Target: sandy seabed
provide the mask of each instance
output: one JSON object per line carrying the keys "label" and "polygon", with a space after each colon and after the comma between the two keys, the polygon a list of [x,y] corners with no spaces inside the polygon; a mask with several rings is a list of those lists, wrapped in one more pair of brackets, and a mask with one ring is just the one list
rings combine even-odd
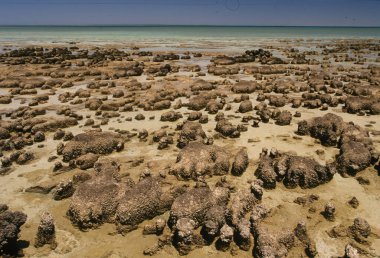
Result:
{"label": "sandy seabed", "polygon": [[[206,43],[179,44],[171,49],[145,44],[126,45],[119,43],[97,46],[81,43],[22,46],[6,44],[0,57],[0,147],[2,158],[0,203],[8,205],[10,211],[20,211],[27,215],[26,222],[21,226],[17,242],[8,240],[12,245],[2,244],[3,255],[33,257],[141,257],[148,254],[158,257],[304,257],[380,257],[379,164],[376,153],[380,151],[380,55],[380,42],[376,40],[288,40],[239,45],[233,42],[210,45]],[[54,243],[36,247],[36,235],[44,212],[50,213],[54,219]],[[204,239],[211,220],[207,212],[218,205],[225,215],[209,242]],[[159,219],[176,222],[150,234],[142,234]],[[228,190],[228,200],[211,199],[217,187]],[[273,168],[275,187],[269,183],[266,172],[259,173],[264,164],[269,172]],[[209,194],[199,200],[191,196],[193,189],[203,189]],[[162,195],[178,188],[179,192],[168,198],[162,208]],[[178,205],[181,198],[189,201],[185,216]],[[308,121],[309,131],[300,134],[299,121]],[[329,176],[322,178],[316,167],[308,167],[317,162]],[[355,225],[355,218],[364,219],[370,229]],[[291,165],[294,157],[308,157],[301,164]],[[342,146],[351,142],[359,143],[354,148],[344,151]],[[150,179],[158,181],[150,188],[140,182]],[[240,163],[242,173],[234,174],[234,164]],[[242,227],[248,223],[249,234],[244,236]],[[286,159],[285,169],[281,175],[281,159]],[[265,209],[264,215],[256,217],[259,207]],[[109,168],[111,160],[116,162],[120,168]],[[113,169],[114,178],[104,175]],[[302,236],[299,225],[303,225],[306,229]],[[318,121],[312,119],[334,113]],[[185,129],[191,122],[196,129]],[[112,191],[103,185],[110,183]],[[325,141],[334,137],[333,143]]]}

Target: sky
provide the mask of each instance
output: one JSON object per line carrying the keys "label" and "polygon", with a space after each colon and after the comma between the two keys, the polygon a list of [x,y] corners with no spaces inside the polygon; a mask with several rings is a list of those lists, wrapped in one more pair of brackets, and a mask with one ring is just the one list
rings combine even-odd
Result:
{"label": "sky", "polygon": [[148,25],[232,25],[297,26],[380,26],[380,0],[0,0],[0,25]]}

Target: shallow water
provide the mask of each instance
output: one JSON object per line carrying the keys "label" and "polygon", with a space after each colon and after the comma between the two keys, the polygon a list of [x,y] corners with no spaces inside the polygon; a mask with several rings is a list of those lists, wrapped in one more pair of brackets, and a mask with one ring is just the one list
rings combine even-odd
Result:
{"label": "shallow water", "polygon": [[380,39],[380,27],[280,27],[216,26],[0,26],[0,43],[27,43],[50,42],[62,43],[72,41],[79,41],[83,43],[94,43],[98,44],[107,43],[121,43],[121,42],[138,44],[142,43],[147,44],[161,44],[173,46],[190,48],[195,46],[212,44],[216,46],[221,43],[247,42],[276,39],[302,38],[303,39],[352,39],[356,38],[376,39]]}

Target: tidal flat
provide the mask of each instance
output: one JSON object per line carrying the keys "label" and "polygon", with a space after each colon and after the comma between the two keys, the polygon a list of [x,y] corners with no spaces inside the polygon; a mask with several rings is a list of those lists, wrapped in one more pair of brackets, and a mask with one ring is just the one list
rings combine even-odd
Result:
{"label": "tidal flat", "polygon": [[0,55],[0,183],[0,255],[7,257],[145,257],[380,257],[380,251],[380,177],[380,39],[307,39],[283,38],[275,40],[241,40],[182,42],[162,47],[161,42],[109,43],[99,44],[75,41],[54,43],[3,43]]}

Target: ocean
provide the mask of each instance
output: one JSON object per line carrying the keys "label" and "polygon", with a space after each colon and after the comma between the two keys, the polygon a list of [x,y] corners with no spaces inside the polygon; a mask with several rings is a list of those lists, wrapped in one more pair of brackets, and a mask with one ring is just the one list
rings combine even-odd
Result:
{"label": "ocean", "polygon": [[351,39],[380,39],[380,27],[258,27],[236,26],[0,26],[0,45],[5,46],[35,44],[64,43],[73,42],[98,45],[119,43],[133,45],[144,45],[155,48],[184,48],[188,49],[195,48],[219,48],[223,46],[249,45],[253,42],[258,42],[273,43],[280,39],[325,40],[334,39],[338,40]]}

